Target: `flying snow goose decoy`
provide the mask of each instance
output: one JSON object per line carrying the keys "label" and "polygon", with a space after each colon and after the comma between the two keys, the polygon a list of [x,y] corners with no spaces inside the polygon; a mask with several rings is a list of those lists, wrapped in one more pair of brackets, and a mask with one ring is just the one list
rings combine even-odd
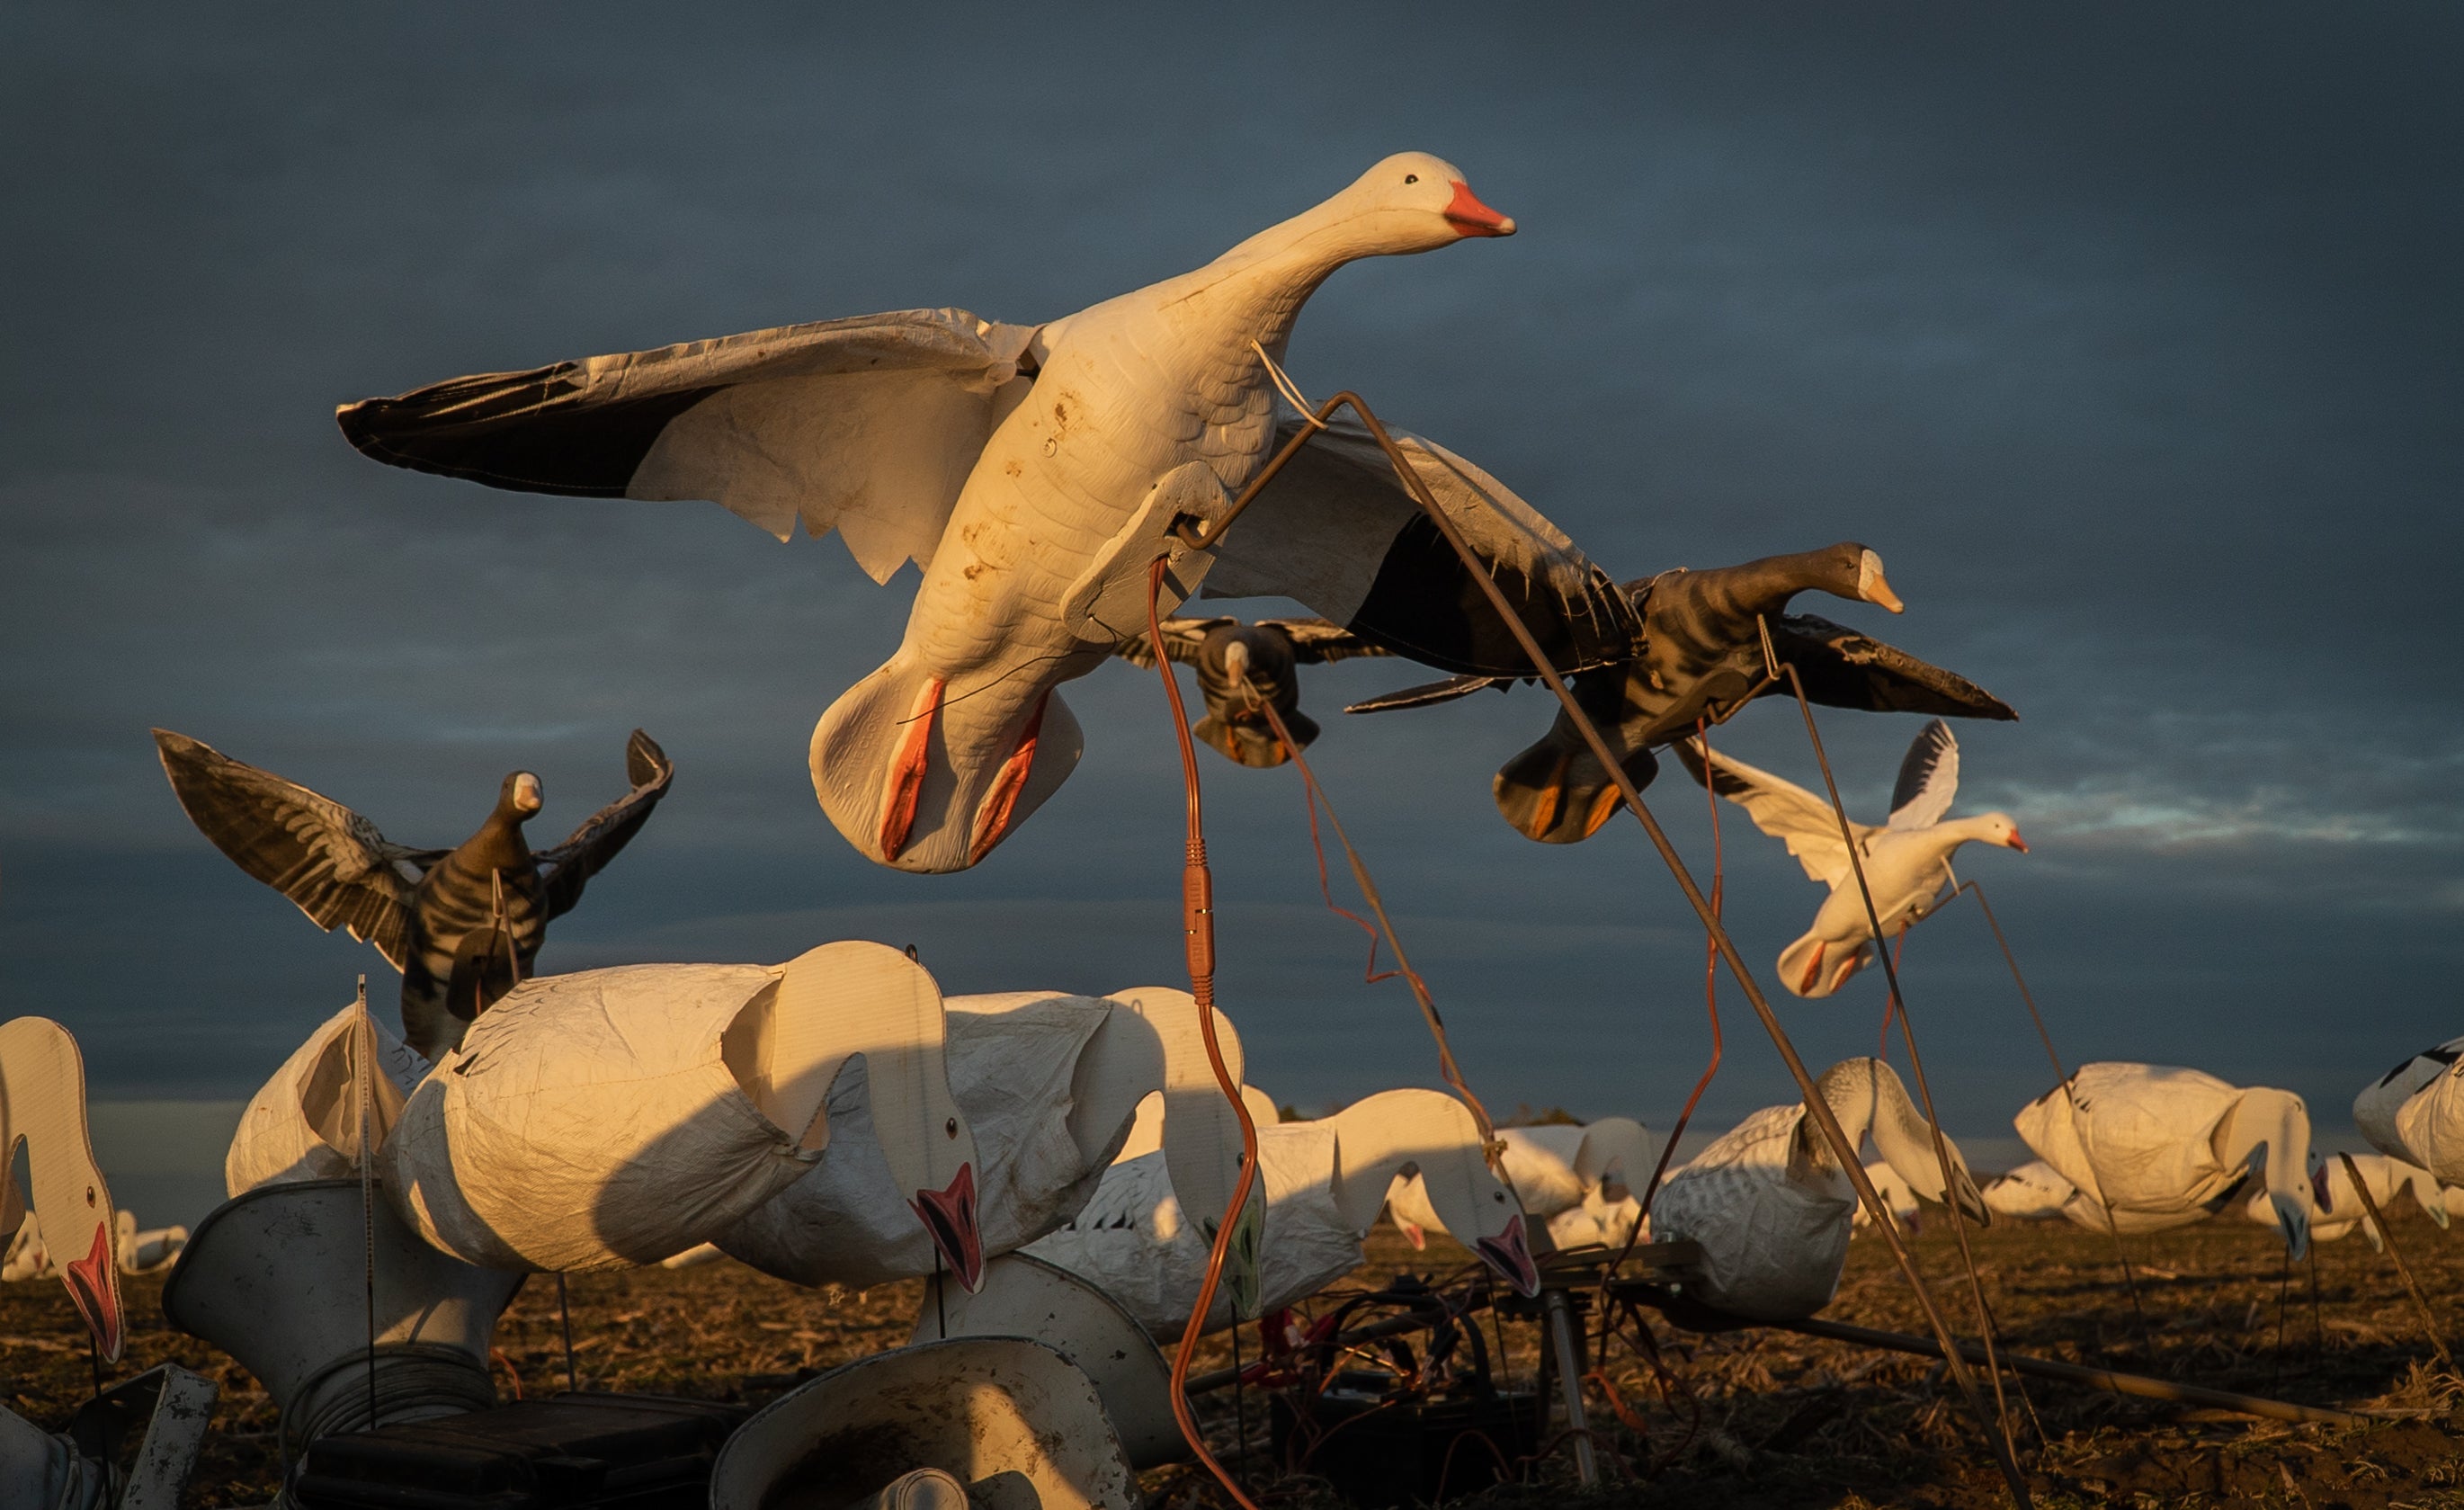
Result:
{"label": "flying snow goose decoy", "polygon": [[[2309,1181],[2314,1199],[2309,1236],[2313,1242],[2334,1241],[2359,1229],[2375,1253],[2385,1251],[2385,1240],[2360,1197],[2341,1157],[2321,1159]],[[2388,1214],[2398,1193],[2408,1195],[2442,1231],[2450,1226],[2450,1214],[2437,1181],[2425,1171],[2403,1160],[2374,1153],[2351,1156],[2381,1215]],[[2269,1195],[2262,1192],[2253,1194],[2243,1207],[2244,1218],[2257,1225],[2276,1229],[2281,1226]]]}
{"label": "flying snow goose decoy", "polygon": [[[1701,1248],[1701,1277],[1684,1281],[1684,1290],[1720,1310],[1756,1320],[1796,1320],[1812,1315],[1829,1303],[1843,1271],[1858,1200],[1853,1185],[1801,1103],[1758,1110],[1667,1177],[1654,1200],[1651,1220],[1655,1241],[1692,1241]],[[1955,1189],[1947,1202],[1930,1124],[1916,1109],[1897,1075],[1881,1061],[1859,1057],[1825,1070],[1816,1084],[1853,1148],[1870,1136],[1879,1154],[1919,1195],[1949,1205],[1982,1226],[1989,1215],[1955,1144],[1949,1146]]]}
{"label": "flying snow goose decoy", "polygon": [[[1560,1249],[1624,1241],[1639,1215],[1639,1203],[1627,1189],[1652,1168],[1652,1149],[1646,1129],[1632,1118],[1609,1117],[1585,1125],[1565,1124],[1498,1128],[1504,1172],[1527,1217],[1544,1223],[1552,1246]],[[1430,1201],[1424,1179],[1416,1174],[1398,1179],[1388,1197],[1388,1215],[1417,1250],[1424,1247],[1427,1233],[1450,1231]]]}
{"label": "flying snow goose decoy", "polygon": [[649,1265],[709,1239],[785,1190],[826,1155],[845,1116],[832,1113],[831,1089],[856,1055],[864,1058],[869,1131],[912,1225],[919,1227],[964,1286],[973,1289],[982,1269],[977,1215],[978,1156],[971,1130],[947,1081],[942,999],[930,974],[897,949],[849,940],[819,947],[783,965],[647,964],[540,977],[509,992],[412,1092],[378,1157],[388,1195],[406,1221],[432,1245],[468,1262],[495,1269],[596,1270]]}
{"label": "flying snow goose decoy", "polygon": [[[948,998],[945,1057],[950,1090],[970,1127],[979,1160],[976,1183],[978,1242],[985,1259],[1012,1251],[1056,1229],[1085,1207],[1133,1127],[1142,1099],[1160,1093],[1169,1105],[1159,1139],[1168,1178],[1189,1207],[1204,1212],[1208,1233],[1229,1202],[1243,1150],[1238,1124],[1211,1079],[1192,996],[1171,988],[1150,986],[1102,998],[1033,992]],[[868,1074],[848,1074],[830,1093],[831,1144],[812,1169],[776,1196],[715,1235],[719,1250],[771,1276],[808,1286],[835,1282],[857,1287],[935,1273],[937,1252],[915,1223],[878,1153],[864,1104]],[[1216,1033],[1233,1073],[1241,1066],[1239,1039],[1220,1012]]]}
{"label": "flying snow goose decoy", "polygon": [[[1259,709],[1260,702],[1270,704],[1303,749],[1316,740],[1321,727],[1299,710],[1298,667],[1361,656],[1384,656],[1392,652],[1325,620],[1261,620],[1251,624],[1224,616],[1212,619],[1174,618],[1159,624],[1166,657],[1195,667],[1206,712],[1192,734],[1227,758],[1244,766],[1269,768],[1286,763],[1291,755]],[[1155,656],[1150,639],[1141,629],[1123,639],[1115,653],[1135,665],[1152,668]]]}
{"label": "flying snow goose decoy", "polygon": [[2387,1155],[2426,1170],[2443,1186],[2464,1186],[2464,1038],[2455,1038],[2412,1056],[2358,1094],[2353,1105],[2354,1126],[2373,1147]]}
{"label": "flying snow goose decoy", "polygon": [[[1746,809],[1758,829],[1783,841],[1811,879],[1827,884],[1831,891],[1808,931],[1781,952],[1777,963],[1781,983],[1792,994],[1806,997],[1828,996],[1866,963],[1875,935],[1837,816],[1825,800],[1782,778],[1712,751],[1707,773],[1702,744],[1690,738],[1676,747],[1690,775]],[[1850,824],[1883,936],[1896,937],[1929,914],[1951,879],[1949,856],[1966,842],[1980,842],[2027,852],[2013,820],[2000,812],[1945,821],[1959,779],[1958,745],[1947,725],[1935,718],[1919,733],[1902,764],[1888,821],[1881,825]]]}
{"label": "flying snow goose decoy", "polygon": [[[104,1361],[117,1362],[122,1350],[124,1330],[116,1245],[116,1209],[91,1148],[81,1055],[75,1038],[56,1021],[26,1016],[0,1024],[0,1228],[48,1251],[34,1265],[37,1273],[55,1268]],[[13,1171],[20,1142],[24,1145],[30,1188],[22,1188]]]}
{"label": "flying snow goose decoy", "polygon": [[2199,1221],[2242,1199],[2254,1180],[2275,1212],[2292,1258],[2304,1256],[2315,1201],[2309,1179],[2310,1127],[2303,1100],[2289,1090],[2238,1087],[2194,1069],[2129,1062],[2099,1061],[2079,1066],[2065,1087],[2057,1084],[2021,1109],[2013,1123],[2030,1149],[2079,1192],[2086,1205],[2065,1211],[2083,1226],[2101,1227],[2105,1214],[2119,1232],[2149,1231]]}
{"label": "flying snow goose decoy", "polygon": [[[1576,673],[1569,689],[1607,740],[1639,791],[1658,774],[1652,750],[1691,733],[1698,718],[1722,721],[1749,696],[1784,693],[1784,684],[1767,683],[1762,633],[1768,624],[1772,657],[1796,668],[1810,701],[1835,707],[2012,720],[2016,712],[1975,684],[1857,631],[1815,616],[1784,614],[1791,598],[1812,589],[1902,612],[1877,553],[1854,541],[1706,571],[1680,568],[1624,584],[1643,626],[1636,657]],[[1587,839],[1620,807],[1622,797],[1562,709],[1546,736],[1505,763],[1492,782],[1495,803],[1513,828],[1537,842],[1567,843]],[[1507,689],[1512,678],[1468,675],[1356,703],[1347,712],[1369,712],[1432,705],[1489,687]]]}
{"label": "flying snow goose decoy", "polygon": [[[1318,1121],[1288,1122],[1257,1129],[1265,1204],[1261,1243],[1261,1312],[1286,1306],[1341,1279],[1363,1261],[1362,1240],[1377,1219],[1395,1176],[1415,1170],[1426,1178],[1432,1205],[1467,1246],[1526,1296],[1537,1292],[1537,1275],[1513,1193],[1489,1171],[1472,1114],[1456,1098],[1424,1088],[1380,1092]],[[1023,1251],[1097,1284],[1157,1335],[1177,1334],[1195,1306],[1208,1258],[1208,1242],[1173,1195],[1160,1155],[1150,1154],[1108,1169],[1093,1198],[1070,1223]],[[1228,1288],[1219,1288],[1206,1329],[1233,1324],[1235,1309]]]}
{"label": "flying snow goose decoy", "polygon": [[[1157,611],[1176,608],[1211,571],[1220,595],[1283,594],[1377,642],[1457,672],[1528,673],[1531,666],[1365,431],[1340,426],[1301,451],[1216,551],[1192,551],[1174,525],[1219,518],[1298,421],[1278,429],[1268,358],[1280,361],[1303,302],[1338,267],[1366,256],[1418,252],[1515,230],[1441,159],[1415,152],[1388,158],[1332,198],[1240,244],[1206,266],[1038,326],[1001,324],[952,308],[866,316],[467,379],[342,407],[338,418],[350,442],[376,460],[519,491],[649,499],[712,499],[780,536],[836,528],[876,581],[913,558],[923,570],[898,652],[825,711],[808,749],[816,795],[834,826],[868,858],[905,870],[945,872],[975,864],[1045,801],[1075,765],[1083,735],[1054,689],[1096,667],[1149,613],[1151,562],[1174,558]],[[1426,441],[1397,442],[1564,670],[1627,653],[1636,624],[1622,596],[1550,523],[1480,470]]]}
{"label": "flying snow goose decoy", "polygon": [[406,1039],[429,1060],[457,1044],[471,1020],[532,970],[548,923],[576,906],[588,880],[613,859],[647,821],[672,781],[672,767],[657,744],[637,729],[627,743],[628,794],[595,813],[555,848],[533,852],[521,829],[542,807],[541,782],[529,771],[505,777],[495,809],[475,833],[452,849],[414,849],[392,843],[366,819],[313,791],[239,761],[184,734],[157,729],[153,733],[175,795],[196,826],[243,870],[284,894],[323,930],[345,927],[353,937],[372,944],[402,975],[401,1011]]}

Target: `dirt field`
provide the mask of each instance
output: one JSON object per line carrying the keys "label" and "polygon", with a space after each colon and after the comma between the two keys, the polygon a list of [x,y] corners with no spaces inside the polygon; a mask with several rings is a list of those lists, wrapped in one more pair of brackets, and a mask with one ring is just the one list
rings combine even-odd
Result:
{"label": "dirt field", "polygon": [[[2189,1412],[2035,1380],[2011,1395],[2022,1456],[2041,1505],[2464,1507],[2464,1385],[2431,1371],[2420,1324],[2390,1265],[2357,1236],[2320,1246],[2315,1273],[2282,1264],[2280,1245],[2256,1228],[2216,1223],[2125,1242],[2138,1275],[2145,1325],[2120,1282],[2109,1239],[2064,1227],[1997,1227],[1971,1239],[2009,1348],[2291,1400],[2386,1412],[2387,1424],[2347,1431]],[[1976,1424],[1929,1361],[1769,1331],[1688,1335],[1652,1318],[1670,1384],[1666,1396],[1629,1343],[1613,1348],[1604,1370],[1640,1433],[1620,1423],[1596,1387],[1590,1397],[1612,1481],[1595,1495],[1577,1495],[1566,1447],[1524,1467],[1529,1483],[1453,1501],[1477,1506],[1588,1504],[1667,1507],[1984,1506],[2007,1502]],[[921,1287],[907,1283],[858,1294],[801,1291],[722,1262],[694,1269],[578,1277],[571,1281],[578,1380],[585,1388],[664,1391],[759,1402],[836,1363],[905,1341]],[[263,1503],[275,1489],[274,1413],[264,1393],[226,1356],[164,1325],[157,1280],[128,1284],[131,1344],[120,1375],[175,1359],[222,1382],[216,1433],[187,1502],[203,1507]],[[0,1391],[22,1415],[57,1425],[90,1389],[89,1360],[59,1285],[49,1280],[0,1289]],[[535,1280],[512,1304],[498,1332],[500,1391],[562,1388],[554,1283]],[[1920,1332],[1921,1316],[1880,1242],[1860,1237],[1831,1320]],[[2408,1210],[2395,1229],[2443,1324],[2464,1318],[2464,1245]],[[1254,1389],[1242,1403],[1253,1440],[1246,1465],[1262,1504],[1331,1503],[1316,1480],[1274,1473],[1265,1447],[1265,1402]],[[1955,1324],[1973,1336],[1973,1308],[1949,1233],[1936,1225],[1918,1237],[1917,1249]],[[1380,1284],[1404,1268],[1444,1274],[1461,1253],[1416,1255],[1382,1226],[1357,1281]],[[1222,1502],[1196,1473],[1173,1468],[1149,1476],[1150,1503],[1178,1507]],[[1503,1323],[1511,1380],[1528,1388],[1536,1357],[1533,1323]],[[1222,1394],[1207,1400],[1221,1453],[1232,1451],[1233,1402]],[[1227,1357],[1219,1342],[1201,1370]]]}

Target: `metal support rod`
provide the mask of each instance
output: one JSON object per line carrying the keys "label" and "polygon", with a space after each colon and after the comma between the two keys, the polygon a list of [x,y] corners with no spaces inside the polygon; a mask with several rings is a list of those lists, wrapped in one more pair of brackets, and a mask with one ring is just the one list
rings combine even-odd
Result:
{"label": "metal support rod", "polygon": [[[1346,389],[1324,402],[1314,415],[1321,424],[1347,405],[1357,413],[1419,507],[1460,559],[1517,643],[1540,681],[1550,689],[1639,821],[1705,928],[1795,1082],[1808,1111],[1884,1239],[1933,1331],[1945,1344],[1947,1369],[1974,1415],[1984,1425],[1996,1464],[2015,1502],[2026,1510],[2034,1499],[1964,1355],[1957,1351],[1948,1324],[1841,1127],[1721,921],[1592,719],[1575,699],[1531,632],[1378,420],[1358,396]],[[1319,429],[1297,435],[1272,464],[1278,466]],[[1230,522],[1228,514],[1212,532],[1190,543],[1215,544]],[[1255,482],[1241,501],[1255,494]]]}
{"label": "metal support rod", "polygon": [[2351,1180],[2367,1215],[2384,1240],[2387,1251],[2420,1313],[2428,1337],[2442,1366],[2451,1373],[2456,1372],[2455,1363],[2443,1339],[2426,1297],[2402,1255],[2392,1232],[2349,1153],[2340,1152],[2338,1156]]}
{"label": "metal support rod", "polygon": [[[2277,1419],[2351,1427],[2377,1424],[2380,1418],[2326,1408],[2313,1407],[2105,1369],[2006,1352],[2000,1353],[2000,1364],[2017,1372],[2066,1382],[2115,1393]],[[1936,1358],[1943,1356],[1938,1346],[1926,1338],[1809,1318],[1801,1321],[1762,1323],[1772,1328],[1835,1341]],[[1982,1350],[1962,1343],[1974,1361],[1982,1363]]]}
{"label": "metal support rod", "polygon": [[1563,1287],[1545,1287],[1542,1294],[1560,1392],[1566,1412],[1568,1433],[1572,1440],[1579,1483],[1587,1488],[1598,1483],[1598,1471],[1582,1395],[1582,1369],[1575,1349],[1570,1302]]}

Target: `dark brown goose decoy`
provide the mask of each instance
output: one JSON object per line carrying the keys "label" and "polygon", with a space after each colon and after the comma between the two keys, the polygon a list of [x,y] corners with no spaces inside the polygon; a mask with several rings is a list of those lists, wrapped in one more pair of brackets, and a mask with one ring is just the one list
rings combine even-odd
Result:
{"label": "dark brown goose decoy", "polygon": [[[1788,693],[1787,683],[1767,681],[1760,624],[1768,624],[1772,656],[1796,668],[1810,701],[1841,708],[2014,720],[2016,711],[1971,682],[1838,624],[1783,611],[1795,594],[1812,589],[1902,612],[1877,553],[1856,542],[1704,571],[1681,568],[1625,584],[1642,623],[1642,652],[1630,662],[1577,672],[1569,689],[1611,744],[1639,791],[1658,771],[1652,749],[1691,733],[1698,718],[1719,723],[1751,696]],[[1504,764],[1492,787],[1499,810],[1518,831],[1536,841],[1568,844],[1590,837],[1622,803],[1616,787],[1562,710],[1546,736]],[[1447,701],[1491,686],[1505,690],[1511,678],[1468,675],[1352,705],[1348,712],[1380,711]]]}
{"label": "dark brown goose decoy", "polygon": [[542,807],[540,782],[528,771],[506,777],[494,811],[473,836],[451,849],[415,849],[390,843],[369,821],[323,796],[234,759],[183,733],[153,730],[174,793],[196,826],[242,869],[287,896],[322,929],[346,928],[354,938],[373,944],[404,976],[400,1009],[407,1041],[431,1060],[458,1043],[469,1022],[531,971],[548,922],[575,907],[586,884],[642,827],[671,783],[672,766],[655,742],[637,729],[626,751],[631,791],[591,816],[560,845],[534,853],[520,830]]}
{"label": "dark brown goose decoy", "polygon": [[[1321,727],[1299,710],[1298,666],[1394,653],[1323,619],[1242,621],[1222,616],[1209,619],[1178,618],[1163,620],[1159,625],[1166,657],[1195,667],[1207,711],[1191,733],[1227,758],[1247,767],[1271,768],[1287,762],[1290,755],[1259,710],[1260,698],[1271,704],[1302,749],[1315,741]],[[1150,640],[1143,634],[1123,638],[1114,653],[1137,666],[1153,668],[1154,655]]]}

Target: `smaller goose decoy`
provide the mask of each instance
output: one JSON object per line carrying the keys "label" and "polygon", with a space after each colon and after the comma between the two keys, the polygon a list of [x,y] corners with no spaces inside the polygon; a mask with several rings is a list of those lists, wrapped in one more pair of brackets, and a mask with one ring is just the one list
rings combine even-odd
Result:
{"label": "smaller goose decoy", "polygon": [[2240,1201],[2255,1181],[2295,1260],[2305,1256],[2315,1200],[2309,1178],[2310,1125],[2302,1098],[2279,1088],[2238,1087],[2194,1069],[2129,1062],[2100,1061],[2081,1065],[2071,1076],[2068,1090],[2057,1084],[2021,1109],[2013,1122],[2028,1147],[2079,1193],[2063,1211],[2081,1226],[2103,1231],[2106,1212],[2119,1233],[2150,1231],[2195,1223]]}
{"label": "smaller goose decoy", "polygon": [[[1639,1214],[1639,1203],[1627,1190],[1632,1178],[1644,1176],[1652,1166],[1652,1147],[1644,1127],[1631,1118],[1610,1116],[1586,1125],[1562,1124],[1497,1128],[1505,1175],[1528,1218],[1544,1223],[1553,1248],[1565,1249],[1612,1241],[1621,1246]],[[1427,1233],[1449,1231],[1430,1202],[1424,1179],[1416,1174],[1397,1179],[1388,1197],[1388,1215],[1416,1250],[1423,1249]]]}
{"label": "smaller goose decoy", "polygon": [[[2020,1221],[2047,1221],[2062,1219],[2068,1215],[2066,1207],[2079,1193],[2050,1165],[2040,1159],[2031,1161],[1988,1181],[1981,1189],[1985,1203],[1995,1215]],[[2106,1230],[2101,1218],[2092,1223],[2081,1221],[2101,1232]]]}
{"label": "smaller goose decoy", "polygon": [[2442,1186],[2464,1186],[2464,1038],[2456,1038],[2411,1056],[2362,1091],[2353,1104],[2354,1125],[2366,1140],[2384,1154],[2425,1170]]}
{"label": "smaller goose decoy", "polygon": [[[1706,771],[1704,746],[1690,738],[1677,746],[1681,760],[1696,780],[1745,808],[1758,829],[1783,842],[1810,877],[1831,888],[1810,930],[1779,954],[1778,971],[1783,988],[1803,998],[1828,996],[1868,961],[1875,934],[1836,815],[1829,802],[1782,778],[1712,751]],[[1912,743],[1900,770],[1889,819],[1882,826],[1850,823],[1882,935],[1896,938],[1933,911],[1952,879],[1949,858],[1965,843],[1981,842],[2024,852],[2028,849],[2012,818],[1999,812],[1944,821],[1956,793],[1959,771],[1958,746],[1947,723],[1930,720]]]}
{"label": "smaller goose decoy", "polygon": [[906,1228],[919,1228],[963,1286],[973,1289],[982,1271],[977,1210],[980,1157],[947,1076],[943,1001],[932,976],[898,949],[847,940],[819,947],[781,966],[662,964],[614,968],[528,980],[502,998],[413,1091],[378,1156],[387,1196],[413,1230],[440,1250],[483,1268],[576,1271],[648,1266],[710,1239],[781,1193],[824,1159],[847,1117],[832,1089],[857,1055],[867,1072],[862,1109]]}
{"label": "smaller goose decoy", "polygon": [[518,771],[504,778],[495,811],[473,836],[451,849],[416,849],[391,843],[365,818],[314,792],[226,755],[189,736],[160,729],[152,731],[174,793],[196,826],[244,871],[284,894],[324,930],[344,926],[354,938],[372,944],[403,976],[401,1010],[406,1040],[431,1061],[458,1043],[473,1019],[532,971],[548,923],[576,906],[589,878],[605,866],[647,821],[672,781],[673,768],[656,743],[637,729],[627,743],[628,794],[594,814],[555,848],[533,852],[521,833],[544,800],[538,776]]}
{"label": "smaller goose decoy", "polygon": [[[1299,710],[1299,666],[1394,653],[1353,632],[1320,619],[1242,621],[1225,617],[1209,619],[1174,618],[1159,622],[1166,657],[1195,667],[1205,705],[1205,716],[1193,728],[1193,735],[1237,764],[1266,769],[1286,763],[1291,756],[1257,707],[1261,700],[1271,704],[1300,746],[1307,749],[1322,732],[1318,724]],[[1133,664],[1152,669],[1155,656],[1150,639],[1140,632],[1123,638],[1114,653]]]}
{"label": "smaller goose decoy", "polygon": [[[1325,1119],[1259,1127],[1259,1151],[1265,1201],[1258,1314],[1292,1303],[1341,1279],[1362,1262],[1362,1240],[1375,1222],[1396,1176],[1416,1171],[1425,1178],[1431,1202],[1451,1231],[1523,1295],[1535,1294],[1538,1280],[1520,1211],[1509,1189],[1490,1171],[1472,1114],[1454,1097],[1422,1088],[1375,1094]],[[1093,1197],[1069,1224],[1026,1247],[1025,1253],[1084,1278],[1111,1296],[1155,1335],[1177,1335],[1196,1302],[1208,1258],[1208,1241],[1174,1197],[1161,1154],[1152,1154],[1110,1167]],[[1218,1291],[1207,1330],[1233,1324],[1236,1310],[1228,1284]]]}
{"label": "smaller goose decoy", "polygon": [[[2309,1237],[2313,1242],[2335,1241],[2358,1229],[2375,1252],[2385,1252],[2385,1241],[2376,1225],[2367,1219],[2367,1214],[2341,1157],[2313,1158],[2317,1166],[2310,1178],[2313,1206]],[[2450,1226],[2450,1214],[2438,1184],[2427,1171],[2399,1159],[2377,1154],[2352,1156],[2381,1215],[2388,1214],[2398,1193],[2408,1195],[2442,1231]],[[2257,1225],[2274,1229],[2281,1226],[2267,1192],[2255,1193],[2243,1206],[2244,1218]]]}
{"label": "smaller goose decoy", "polygon": [[[1639,652],[1633,659],[1576,672],[1569,689],[1616,752],[1638,791],[1649,786],[1659,769],[1651,751],[1692,733],[1697,719],[1724,720],[1749,696],[1786,695],[1786,685],[1767,684],[1761,625],[1768,624],[1772,656],[1796,667],[1810,702],[1844,708],[2011,720],[2018,715],[1977,685],[1863,634],[1817,617],[1783,613],[1795,594],[1816,590],[1903,612],[1877,553],[1854,541],[1706,571],[1680,568],[1623,584],[1642,625]],[[1546,736],[1503,765],[1492,785],[1499,811],[1519,833],[1541,843],[1574,843],[1596,832],[1623,802],[1612,779],[1561,709]],[[1507,689],[1511,678],[1470,675],[1351,705],[1348,713],[1429,706],[1490,687]]]}
{"label": "smaller goose decoy", "polygon": [[[1651,1220],[1655,1241],[1693,1241],[1702,1249],[1701,1278],[1684,1281],[1684,1290],[1718,1309],[1755,1320],[1794,1320],[1813,1315],[1830,1303],[1843,1271],[1858,1200],[1853,1185],[1800,1103],[1758,1110],[1667,1177],[1654,1200]],[[1881,1157],[1918,1195],[1948,1205],[1981,1226],[1990,1215],[1955,1145],[1949,1146],[1955,1188],[1947,1200],[1931,1125],[1918,1112],[1897,1074],[1878,1059],[1844,1060],[1824,1072],[1816,1083],[1853,1147],[1870,1135]]]}
{"label": "smaller goose decoy", "polygon": [[[1863,1165],[1865,1172],[1893,1216],[1903,1229],[1913,1232],[1918,1230],[1922,1215],[1922,1206],[1913,1189],[1887,1161],[1877,1160]],[[1852,1215],[1852,1229],[1860,1233],[1872,1226],[1872,1218],[1860,1201]]]}

